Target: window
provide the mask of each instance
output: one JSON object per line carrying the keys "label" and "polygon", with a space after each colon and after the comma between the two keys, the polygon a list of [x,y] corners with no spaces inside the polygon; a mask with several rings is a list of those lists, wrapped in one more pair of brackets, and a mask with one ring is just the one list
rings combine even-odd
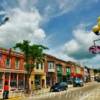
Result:
{"label": "window", "polygon": [[13,87],[17,87],[17,81],[15,80],[11,80],[10,82],[10,86]]}
{"label": "window", "polygon": [[53,69],[54,67],[54,62],[48,62],[48,69]]}
{"label": "window", "polygon": [[6,61],[6,67],[9,68],[10,66],[10,58],[7,58]]}
{"label": "window", "polygon": [[24,89],[24,80],[19,80],[18,83],[18,89]]}
{"label": "window", "polygon": [[59,65],[58,63],[57,68],[57,72],[62,72],[62,65]]}
{"label": "window", "polygon": [[41,65],[41,69],[43,69],[44,64],[42,62]]}
{"label": "window", "polygon": [[41,62],[42,63],[37,63],[36,65],[36,69],[43,69],[43,63]]}
{"label": "window", "polygon": [[16,58],[15,63],[16,69],[19,69],[19,60],[20,59]]}
{"label": "window", "polygon": [[57,66],[57,71],[60,71],[61,67],[60,69],[60,66]]}
{"label": "window", "polygon": [[39,69],[39,63],[36,64],[36,69]]}

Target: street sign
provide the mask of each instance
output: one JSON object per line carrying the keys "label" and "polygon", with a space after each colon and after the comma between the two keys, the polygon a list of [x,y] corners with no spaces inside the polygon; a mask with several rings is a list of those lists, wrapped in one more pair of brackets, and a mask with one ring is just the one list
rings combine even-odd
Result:
{"label": "street sign", "polygon": [[92,45],[89,49],[89,52],[93,53],[91,54],[96,54],[100,53],[100,46],[93,45],[93,47]]}

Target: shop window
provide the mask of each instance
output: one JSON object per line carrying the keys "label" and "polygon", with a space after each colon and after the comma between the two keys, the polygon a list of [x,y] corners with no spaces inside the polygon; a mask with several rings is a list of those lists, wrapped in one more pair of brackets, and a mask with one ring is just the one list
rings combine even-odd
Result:
{"label": "shop window", "polygon": [[19,80],[18,85],[18,89],[24,89],[24,81],[23,80]]}
{"label": "shop window", "polygon": [[17,87],[17,81],[15,80],[11,80],[10,82],[10,86],[13,87]]}
{"label": "shop window", "polygon": [[10,68],[10,58],[7,58],[5,64],[6,62],[6,68]]}
{"label": "shop window", "polygon": [[16,69],[19,69],[19,63],[20,65],[19,60],[17,57],[15,63]]}

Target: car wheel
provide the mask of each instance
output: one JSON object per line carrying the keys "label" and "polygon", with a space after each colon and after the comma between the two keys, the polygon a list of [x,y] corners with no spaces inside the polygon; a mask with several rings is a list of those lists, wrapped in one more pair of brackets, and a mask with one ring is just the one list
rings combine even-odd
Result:
{"label": "car wheel", "polygon": [[73,85],[73,87],[76,87],[76,85]]}
{"label": "car wheel", "polygon": [[62,89],[58,89],[58,92],[62,91],[60,90]]}

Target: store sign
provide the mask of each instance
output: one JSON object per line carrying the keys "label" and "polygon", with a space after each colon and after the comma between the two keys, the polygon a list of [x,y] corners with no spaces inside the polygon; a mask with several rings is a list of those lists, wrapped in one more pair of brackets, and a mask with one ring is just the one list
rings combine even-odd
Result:
{"label": "store sign", "polygon": [[89,48],[89,52],[92,52],[90,53],[95,54],[100,53],[100,46],[92,46]]}

